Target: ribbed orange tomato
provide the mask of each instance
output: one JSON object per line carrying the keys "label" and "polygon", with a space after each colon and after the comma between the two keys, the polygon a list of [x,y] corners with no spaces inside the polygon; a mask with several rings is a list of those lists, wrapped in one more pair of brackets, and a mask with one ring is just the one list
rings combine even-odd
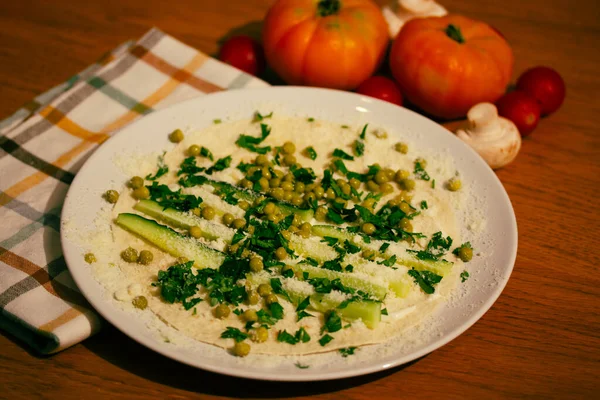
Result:
{"label": "ribbed orange tomato", "polygon": [[434,17],[411,20],[403,26],[393,44],[390,56],[390,68],[403,93],[408,100],[428,113],[441,118],[457,118],[465,115],[472,106],[481,102],[494,102],[504,94],[510,79],[514,62],[512,50],[504,38],[495,30],[488,25],[459,15],[450,15],[443,17]]}
{"label": "ribbed orange tomato", "polygon": [[289,84],[316,86],[341,89],[353,89],[372,74],[378,66],[383,57],[388,41],[387,25],[379,8],[369,0],[278,0],[269,11],[263,24],[263,44],[267,62],[279,76]]}

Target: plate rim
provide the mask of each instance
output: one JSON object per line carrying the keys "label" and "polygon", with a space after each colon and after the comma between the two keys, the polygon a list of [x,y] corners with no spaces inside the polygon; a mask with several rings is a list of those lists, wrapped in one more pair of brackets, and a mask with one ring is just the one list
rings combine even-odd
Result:
{"label": "plate rim", "polygon": [[[123,327],[112,314],[115,306],[104,299],[97,299],[90,293],[86,293],[87,279],[91,279],[97,286],[103,286],[88,272],[84,273],[74,268],[76,261],[70,248],[67,247],[68,239],[62,225],[70,209],[73,195],[80,186],[78,178],[83,175],[80,171],[84,171],[102,154],[101,149],[149,118],[158,118],[190,103],[203,102],[208,101],[216,96],[223,97],[234,97],[241,92],[312,92],[315,96],[320,92],[341,96],[349,96],[364,99],[361,94],[331,89],[294,86],[274,86],[265,88],[251,88],[218,92],[182,101],[151,113],[123,127],[98,147],[79,169],[66,194],[61,213],[61,226],[60,237],[61,247],[67,268],[80,291],[95,311],[120,331],[135,341],[153,351],[187,365],[208,371],[235,377],[268,381],[286,381],[290,382],[334,380],[370,374],[390,369],[420,358],[445,345],[464,333],[488,312],[503,292],[513,272],[516,260],[518,245],[518,229],[515,212],[507,192],[495,172],[481,159],[477,153],[442,125],[412,110],[370,97],[369,102],[399,109],[415,118],[423,120],[447,131],[450,135],[478,158],[482,168],[487,169],[493,183],[502,195],[502,201],[510,212],[509,223],[512,229],[508,234],[515,236],[510,244],[512,249],[505,278],[501,280],[492,293],[472,316],[450,332],[421,349],[399,357],[394,361],[388,363],[372,362],[367,366],[358,367],[338,372],[327,373],[322,371],[314,373],[302,369],[302,373],[268,376],[264,373],[251,371],[249,366],[241,366],[237,368],[221,367],[217,364],[205,363],[200,365],[189,360],[177,353],[158,345],[155,339],[145,335],[137,335],[136,328]],[[104,286],[99,289],[105,291]],[[85,274],[90,275],[86,279]]]}

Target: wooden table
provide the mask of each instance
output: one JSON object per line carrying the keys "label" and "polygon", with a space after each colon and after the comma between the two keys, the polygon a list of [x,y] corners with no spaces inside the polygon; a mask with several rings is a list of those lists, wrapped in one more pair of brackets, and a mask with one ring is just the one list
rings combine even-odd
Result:
{"label": "wooden table", "polygon": [[[516,58],[515,75],[534,65],[550,65],[562,73],[567,85],[567,99],[561,110],[543,121],[531,137],[525,140],[518,160],[498,173],[515,207],[520,235],[518,256],[514,272],[502,296],[480,322],[449,344],[414,363],[382,373],[338,381],[305,384],[283,384],[247,381],[200,371],[177,363],[149,351],[111,327],[84,342],[51,357],[37,357],[8,335],[0,335],[0,397],[12,398],[53,397],[159,398],[170,397],[301,397],[375,399],[455,397],[459,398],[524,397],[591,398],[600,391],[600,277],[599,213],[600,157],[600,133],[596,125],[600,112],[600,4],[595,0],[521,1],[444,0],[449,10],[486,21],[503,32],[513,46]],[[167,3],[159,0],[87,1],[0,1],[0,119],[7,116],[35,95],[64,80],[125,40],[138,37],[153,25],[211,55],[217,51],[219,39],[242,27],[254,29],[272,2],[267,0],[190,0]]]}

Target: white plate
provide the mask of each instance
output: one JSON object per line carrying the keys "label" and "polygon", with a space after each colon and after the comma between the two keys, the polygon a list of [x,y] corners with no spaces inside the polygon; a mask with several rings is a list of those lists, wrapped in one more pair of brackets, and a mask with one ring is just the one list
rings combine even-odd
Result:
{"label": "white plate", "polygon": [[201,129],[213,123],[213,119],[219,118],[232,120],[249,117],[256,109],[290,115],[307,116],[358,126],[366,122],[374,126],[386,127],[391,134],[401,132],[419,147],[452,152],[464,180],[473,182],[472,195],[485,197],[484,211],[487,223],[473,245],[486,256],[475,258],[469,265],[472,277],[465,284],[469,290],[454,304],[441,306],[437,312],[444,316],[441,328],[443,335],[434,337],[407,352],[399,351],[383,357],[374,357],[351,363],[330,364],[307,369],[298,369],[293,364],[258,368],[239,363],[239,359],[228,355],[223,351],[216,356],[213,346],[199,343],[196,352],[157,340],[142,321],[119,308],[93,276],[89,265],[84,262],[81,248],[62,231],[62,247],[69,270],[78,286],[94,308],[107,320],[136,341],[168,357],[199,368],[230,375],[264,380],[303,381],[344,378],[384,370],[416,359],[451,341],[471,326],[491,307],[507,283],[515,261],[517,246],[517,230],[514,212],[506,192],[494,173],[475,152],[441,126],[413,112],[382,101],[352,93],[324,89],[284,87],[224,92],[194,99],[152,114],[125,128],[99,148],[82,167],[71,186],[64,205],[62,220],[89,229],[98,211],[105,204],[100,195],[109,187],[120,187],[127,178],[113,163],[114,156],[125,150],[144,153],[158,152],[171,147],[165,134],[177,128]]}

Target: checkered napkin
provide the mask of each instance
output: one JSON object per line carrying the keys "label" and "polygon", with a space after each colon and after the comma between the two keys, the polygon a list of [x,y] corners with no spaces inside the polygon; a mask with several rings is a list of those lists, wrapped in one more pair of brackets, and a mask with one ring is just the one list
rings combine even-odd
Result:
{"label": "checkered napkin", "polygon": [[39,96],[0,124],[0,327],[29,344],[38,351],[45,354],[57,352],[85,339],[99,330],[102,321],[78,290],[67,269],[61,251],[59,229],[59,218],[64,198],[77,171],[95,149],[118,129],[150,112],[187,99],[222,90],[268,86],[264,82],[207,56],[156,29],[152,29],[140,41],[125,43],[96,63],[64,83]]}

